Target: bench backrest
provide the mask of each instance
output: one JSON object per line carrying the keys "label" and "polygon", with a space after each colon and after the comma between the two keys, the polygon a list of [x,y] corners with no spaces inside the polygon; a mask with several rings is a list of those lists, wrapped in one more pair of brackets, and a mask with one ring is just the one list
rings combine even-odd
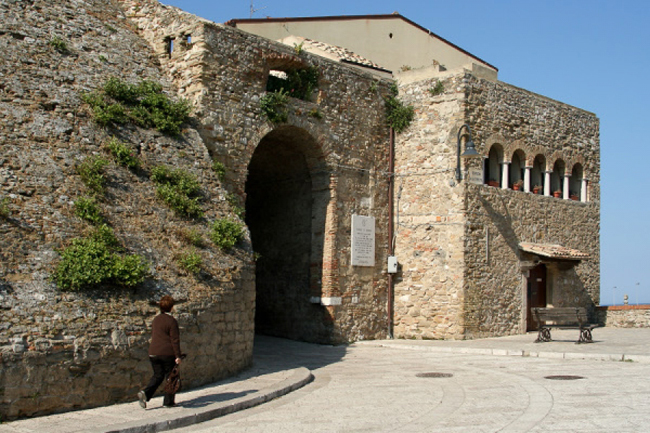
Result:
{"label": "bench backrest", "polygon": [[569,307],[547,308],[542,308],[534,307],[532,310],[538,325],[548,324],[546,322],[552,322],[557,325],[579,325],[588,324],[586,309],[582,307]]}

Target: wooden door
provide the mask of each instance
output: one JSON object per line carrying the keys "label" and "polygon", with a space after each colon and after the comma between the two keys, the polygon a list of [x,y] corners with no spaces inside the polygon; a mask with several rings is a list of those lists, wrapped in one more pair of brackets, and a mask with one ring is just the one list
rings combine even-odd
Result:
{"label": "wooden door", "polygon": [[530,270],[527,286],[527,304],[528,308],[527,315],[527,331],[537,330],[537,324],[532,313],[531,308],[536,307],[547,307],[546,290],[546,282],[547,272],[545,264],[541,264]]}

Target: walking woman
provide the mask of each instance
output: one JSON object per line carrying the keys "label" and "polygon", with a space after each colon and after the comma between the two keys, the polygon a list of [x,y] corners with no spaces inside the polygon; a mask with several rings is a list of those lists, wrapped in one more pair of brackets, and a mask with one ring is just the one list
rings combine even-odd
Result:
{"label": "walking woman", "polygon": [[[138,393],[139,403],[142,408],[146,408],[146,402],[151,399],[159,386],[169,374],[175,365],[181,363],[181,358],[180,339],[178,322],[170,314],[175,302],[171,296],[166,295],[161,298],[159,305],[161,313],[154,318],[152,325],[152,337],[148,353],[153,369],[153,374],[146,388]],[[163,406],[167,407],[171,407],[175,406],[174,400],[176,394],[164,394]]]}

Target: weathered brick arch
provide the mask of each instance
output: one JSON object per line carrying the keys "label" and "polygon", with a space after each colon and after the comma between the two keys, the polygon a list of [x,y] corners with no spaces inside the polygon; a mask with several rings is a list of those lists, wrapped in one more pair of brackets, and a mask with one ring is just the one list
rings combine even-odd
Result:
{"label": "weathered brick arch", "polygon": [[[486,145],[484,151],[485,165],[484,180],[485,184],[494,181],[500,184],[501,182],[501,171],[500,164],[505,162],[505,153],[502,138],[501,136],[492,136],[486,141]],[[489,156],[496,151],[496,155],[493,159]]]}
{"label": "weathered brick arch", "polygon": [[488,159],[489,153],[492,147],[496,145],[500,146],[501,156],[502,160],[499,162],[502,162],[506,151],[507,151],[506,146],[507,140],[500,134],[493,134],[486,140],[483,152],[483,156]]}
{"label": "weathered brick arch", "polygon": [[575,166],[579,164],[582,167],[583,171],[583,177],[586,177],[584,172],[586,165],[586,161],[583,155],[578,154],[573,156],[567,160],[567,171],[568,173],[572,173]]}
{"label": "weathered brick arch", "polygon": [[[289,122],[278,125],[274,125],[269,122],[263,123],[256,133],[252,137],[251,141],[252,145],[247,146],[244,158],[248,165],[258,145],[268,134],[278,130],[293,128],[304,131],[309,136],[311,141],[316,145],[316,148],[308,149],[306,154],[310,167],[314,167],[319,164],[323,170],[332,171],[338,162],[335,157],[336,153],[333,148],[337,146],[333,141],[326,138],[323,128],[316,125],[312,122],[303,118],[305,116],[296,116],[290,115]],[[313,151],[317,149],[318,155]]]}
{"label": "weathered brick arch", "polygon": [[508,160],[503,162],[512,162],[512,157],[519,149],[525,158],[526,153],[523,141],[521,140],[517,140],[511,141],[509,140],[501,142],[504,148],[504,153],[508,156]]}
{"label": "weathered brick arch", "polygon": [[527,154],[527,166],[532,167],[534,164],[535,159],[539,156],[542,156],[545,160],[549,160],[546,153],[546,148],[538,145],[534,145],[532,146],[527,146],[528,151]]}
{"label": "weathered brick arch", "polygon": [[546,170],[549,171],[553,171],[553,169],[557,161],[560,160],[565,164],[565,172],[566,170],[567,162],[566,155],[565,155],[560,151],[554,151],[547,157],[546,162]]}
{"label": "weathered brick arch", "polygon": [[574,199],[586,200],[586,196],[583,194],[583,190],[586,186],[582,180],[585,179],[584,164],[577,159],[573,162],[570,168],[567,168],[567,171],[570,172],[571,176],[569,179],[569,190],[570,198],[576,197]]}
{"label": "weathered brick arch", "polygon": [[526,165],[526,155],[525,151],[521,147],[521,141],[517,141],[512,143],[510,147],[514,149],[510,154],[510,177],[509,181],[511,185],[512,184],[519,181],[523,182],[525,177],[524,173]]}
{"label": "weathered brick arch", "polygon": [[[252,241],[256,252],[262,253],[258,264],[257,284],[258,310],[256,329],[263,333],[308,341],[317,341],[327,334],[331,319],[324,317],[329,313],[323,307],[305,306],[309,299],[319,299],[330,296],[336,288],[338,278],[337,241],[334,235],[339,229],[340,222],[337,211],[338,184],[336,148],[342,144],[329,138],[317,124],[291,116],[288,122],[277,126],[265,125],[255,134],[256,146],[250,146],[247,179],[255,179],[255,185],[260,185],[260,161],[257,153],[258,147],[269,163],[274,162],[269,146],[283,152],[290,148],[295,158],[289,158],[291,178],[303,170],[302,184],[310,183],[296,200],[276,189],[274,193],[291,199],[283,204],[283,208],[288,208],[286,218],[276,226],[268,226],[268,215],[261,214],[255,202],[264,201],[270,192],[247,185],[247,209],[257,209],[251,218],[247,218],[253,239],[258,231],[266,233],[260,239],[261,250]],[[293,242],[295,248],[279,248],[284,253],[276,257],[274,249],[268,246],[277,242],[278,246]],[[300,250],[299,258],[292,258],[290,251]],[[284,292],[277,294],[273,290],[280,284]],[[298,203],[297,212],[291,212],[292,203]],[[282,266],[295,268],[290,272],[283,272]],[[304,157],[304,166],[295,161]],[[272,265],[265,264],[266,257],[271,260]],[[301,215],[298,219],[302,223],[296,224],[296,214]],[[288,262],[283,262],[282,256],[288,256]],[[307,280],[309,293],[304,292]],[[283,281],[283,275],[289,275],[288,280]],[[282,296],[285,291],[292,296]],[[270,181],[268,188],[275,184]]]}
{"label": "weathered brick arch", "polygon": [[[551,186],[550,184],[551,191],[555,191],[559,190],[564,191],[564,177],[567,173],[567,164],[565,159],[556,151],[552,160],[552,164],[547,163],[548,170],[551,172]],[[564,166],[559,168],[562,169],[563,167],[563,172],[556,172],[555,169],[556,165],[560,163]]]}

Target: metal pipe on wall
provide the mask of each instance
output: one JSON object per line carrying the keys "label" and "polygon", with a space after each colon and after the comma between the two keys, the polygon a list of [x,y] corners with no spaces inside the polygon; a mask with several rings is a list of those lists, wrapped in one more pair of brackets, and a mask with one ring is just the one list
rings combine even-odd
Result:
{"label": "metal pipe on wall", "polygon": [[[388,256],[394,256],[394,224],[393,220],[394,216],[393,202],[394,198],[394,131],[392,127],[390,127],[389,156],[389,172],[388,195],[388,237],[389,241],[388,248]],[[394,305],[393,294],[393,273],[388,273],[387,306],[388,324],[388,335],[391,340],[393,337],[393,309]]]}

